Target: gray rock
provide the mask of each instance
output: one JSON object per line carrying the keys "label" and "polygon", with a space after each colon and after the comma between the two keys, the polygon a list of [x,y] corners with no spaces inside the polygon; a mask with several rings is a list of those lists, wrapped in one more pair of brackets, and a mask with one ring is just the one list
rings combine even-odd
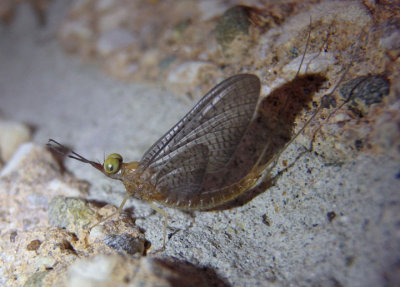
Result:
{"label": "gray rock", "polygon": [[248,31],[251,24],[249,17],[248,9],[243,6],[235,6],[228,9],[220,18],[217,24],[216,29],[216,38],[218,42],[221,46],[225,46],[229,44],[234,40],[237,35],[242,34],[248,34]]}
{"label": "gray rock", "polygon": [[368,112],[370,105],[382,102],[383,98],[389,94],[390,87],[390,83],[388,79],[381,75],[370,75],[366,76],[361,76],[346,82],[342,85],[340,89],[340,93],[342,97],[351,101],[351,105],[355,108],[359,110],[362,115],[364,115]]}
{"label": "gray rock", "polygon": [[49,223],[54,226],[65,228],[69,231],[78,233],[80,229],[89,227],[91,223],[95,220],[94,216],[95,216],[94,212],[88,206],[86,201],[78,198],[71,198],[59,196],[52,199],[49,205]]}
{"label": "gray rock", "polygon": [[106,236],[103,240],[105,244],[119,252],[125,252],[128,254],[132,255],[137,253],[141,254],[144,250],[144,242],[143,238],[139,237],[133,237],[132,235],[125,233],[119,235],[117,234],[111,234]]}

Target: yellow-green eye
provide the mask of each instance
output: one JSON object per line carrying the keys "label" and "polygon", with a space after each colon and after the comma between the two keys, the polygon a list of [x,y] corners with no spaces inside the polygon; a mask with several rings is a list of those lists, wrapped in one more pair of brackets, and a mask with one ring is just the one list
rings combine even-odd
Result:
{"label": "yellow-green eye", "polygon": [[103,167],[105,172],[109,174],[115,174],[120,169],[120,165],[123,160],[121,155],[116,153],[113,153],[108,156],[104,162]]}

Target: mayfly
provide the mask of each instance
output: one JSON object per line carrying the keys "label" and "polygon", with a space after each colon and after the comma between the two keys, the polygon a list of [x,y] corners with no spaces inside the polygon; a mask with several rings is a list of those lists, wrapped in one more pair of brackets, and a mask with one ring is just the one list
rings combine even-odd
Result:
{"label": "mayfly", "polygon": [[[148,149],[139,162],[124,162],[120,154],[114,153],[108,156],[102,164],[87,159],[75,152],[66,148],[54,140],[50,139],[48,145],[53,149],[79,161],[89,164],[110,178],[122,181],[126,189],[127,193],[117,212],[121,211],[130,196],[150,203],[154,209],[164,215],[164,248],[166,236],[167,217],[165,212],[152,203],[184,210],[204,210],[213,208],[228,202],[256,186],[268,167],[293,139],[292,130],[294,116],[299,109],[296,102],[287,99],[294,94],[297,98],[309,98],[325,79],[317,75],[301,76],[277,89],[266,98],[260,99],[260,81],[257,76],[250,74],[239,74],[226,79],[211,90],[174,126]],[[301,99],[302,103],[308,101]]]}
{"label": "mayfly", "polygon": [[[188,210],[208,209],[228,201],[244,190],[233,187],[237,182],[228,179],[221,185],[220,177],[229,172],[229,164],[235,157],[235,152],[247,129],[256,109],[260,91],[260,82],[257,76],[248,74],[242,74],[231,77],[215,87],[208,93],[173,127],[169,131],[150,147],[139,162],[124,162],[120,154],[114,153],[108,156],[102,164],[87,159],[73,151],[69,150],[54,140],[50,139],[48,144],[51,148],[69,155],[69,157],[91,165],[110,178],[122,181],[125,186],[127,194],[117,211],[121,211],[128,198],[131,196],[151,203],[155,202],[170,207]],[[166,217],[165,213],[152,204],[152,206]],[[238,175],[234,177],[242,179],[245,175]],[[243,173],[238,168],[237,173]]]}

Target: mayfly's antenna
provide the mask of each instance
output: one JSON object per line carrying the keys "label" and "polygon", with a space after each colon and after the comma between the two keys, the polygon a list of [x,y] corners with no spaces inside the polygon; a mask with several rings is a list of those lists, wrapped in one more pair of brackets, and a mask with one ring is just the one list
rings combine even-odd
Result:
{"label": "mayfly's antenna", "polygon": [[[365,78],[356,84],[351,90],[348,94],[348,96],[340,105],[336,107],[334,111],[330,113],[324,121],[324,122],[328,122],[331,117],[346,104],[352,99],[354,95],[354,91],[364,82],[369,78]],[[333,94],[339,85],[342,81],[349,70],[350,66],[348,66],[346,70],[342,75],[342,76],[335,87],[334,88],[329,94],[328,94],[324,96],[329,96]],[[317,133],[321,130],[322,126],[323,125],[319,125],[317,129],[314,131],[312,139],[310,145],[309,149],[311,152]],[[322,109],[322,104],[318,109],[318,111]]]}
{"label": "mayfly's antenna", "polygon": [[[268,166],[279,158],[282,153],[305,129],[316,117],[321,111],[324,107],[324,105],[320,105],[314,112],[311,117],[307,120],[303,126],[285,145],[268,163],[264,165],[264,167]],[[337,89],[343,81],[350,69],[353,63],[348,63],[345,67],[343,72],[340,78],[334,86],[329,93],[328,93],[323,97],[328,97],[334,94]],[[352,99],[354,90],[364,81],[360,81],[350,92],[348,98],[344,101],[332,112],[329,115],[323,122],[326,122],[340,109]],[[311,151],[313,146],[313,141],[314,143],[316,135],[322,127],[321,123],[314,133],[311,142],[309,150]],[[304,52],[300,65],[298,72],[299,73],[306,53],[311,31],[310,30],[309,36],[307,40],[307,45]],[[329,36],[329,32],[325,41],[323,42],[325,46]],[[321,53],[321,49],[320,52],[318,55]],[[310,22],[311,18],[310,16]],[[311,22],[310,23],[311,28]]]}
{"label": "mayfly's antenna", "polygon": [[79,154],[75,152],[71,149],[67,147],[52,139],[49,139],[47,144],[45,145],[49,148],[59,154],[63,156],[66,156],[84,163],[87,163],[100,170],[101,171],[103,171],[103,168],[101,164],[87,159]]}
{"label": "mayfly's antenna", "polygon": [[[368,78],[365,78],[356,84],[351,90],[348,94],[348,97],[330,113],[324,121],[324,122],[328,122],[331,117],[346,104],[353,98],[354,94],[354,91]],[[334,94],[334,93],[343,81],[345,77],[348,73],[350,69],[353,64],[353,61],[352,61],[346,65],[345,70],[342,74],[340,78],[334,86],[332,90],[327,94],[323,97],[328,97]],[[310,145],[309,150],[312,150],[313,146],[317,133],[321,130],[322,126],[323,125],[319,125],[317,129],[314,131],[312,139]],[[359,40],[357,42],[355,46],[355,50],[356,48],[360,49],[361,44],[363,40],[362,39],[365,34],[365,32],[361,32],[359,36]],[[312,117],[311,120],[315,117],[316,113],[319,113],[320,111],[323,107],[324,106],[320,105],[317,110]],[[364,44],[365,45],[367,44],[369,35],[369,32],[367,32],[365,37]],[[353,52],[351,56],[357,57]]]}
{"label": "mayfly's antenna", "polygon": [[[306,44],[299,67],[294,79],[296,79],[297,78],[299,74],[307,52],[309,44],[311,32],[312,30],[312,19],[310,15],[310,20],[309,31]],[[284,104],[282,109],[280,110],[282,111],[286,110],[287,105],[289,100],[289,95],[286,95],[285,103]]]}
{"label": "mayfly's antenna", "polygon": [[328,29],[325,40],[323,42],[320,48],[319,47],[319,52],[313,57],[310,59],[306,65],[305,74],[308,72],[309,65],[316,59],[321,55],[322,51],[324,51],[324,46],[327,45],[330,35],[331,32],[330,32],[332,28],[332,24],[331,24]]}
{"label": "mayfly's antenna", "polygon": [[75,152],[69,148],[52,139],[49,139],[47,144],[47,148],[48,147],[53,150],[59,154],[63,156],[66,156],[77,160],[85,163],[89,163],[92,162],[88,160],[82,156]]}
{"label": "mayfly's antenna", "polygon": [[295,78],[299,75],[303,62],[304,62],[305,56],[306,55],[309,44],[310,39],[311,35],[312,27],[312,18],[310,15],[310,20],[309,31],[304,52],[302,56],[302,58],[297,72],[295,76]]}

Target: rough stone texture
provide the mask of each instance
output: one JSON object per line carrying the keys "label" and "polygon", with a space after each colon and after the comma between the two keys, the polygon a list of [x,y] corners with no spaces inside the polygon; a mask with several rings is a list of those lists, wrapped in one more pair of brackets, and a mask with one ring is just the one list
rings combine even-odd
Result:
{"label": "rough stone texture", "polygon": [[65,195],[74,196],[84,195],[88,185],[81,182],[67,173],[62,172],[57,161],[45,148],[31,143],[27,143],[22,145],[1,172],[0,181],[1,201],[8,203],[2,206],[3,219],[1,223],[1,252],[2,271],[3,275],[0,284],[10,286],[54,286],[54,280],[64,280],[65,269],[73,262],[79,258],[116,251],[122,254],[143,254],[145,242],[144,237],[130,219],[122,216],[116,220],[111,219],[102,226],[92,229],[89,235],[88,227],[94,225],[101,217],[111,212],[107,205],[101,209],[96,206],[76,197],[65,197]]}
{"label": "rough stone texture", "polygon": [[369,76],[361,76],[347,82],[342,85],[340,89],[340,93],[344,98],[352,102],[352,107],[359,116],[366,116],[369,110],[370,106],[374,104],[381,103],[384,99],[384,97],[388,96],[390,88],[390,82],[384,77],[380,75],[373,75]]}
{"label": "rough stone texture", "polygon": [[[252,9],[252,23],[247,35],[243,33],[229,44],[228,51],[220,51],[214,36],[209,36],[221,15],[236,2],[198,1],[199,12],[184,13],[193,2],[183,0],[168,13],[161,13],[170,2],[146,1],[144,13],[131,14],[129,8],[116,1],[76,1],[71,11],[66,1],[56,1],[49,8],[48,25],[39,29],[32,10],[22,4],[18,7],[15,21],[7,27],[0,27],[0,95],[2,116],[7,120],[26,123],[34,127],[33,143],[24,144],[0,172],[0,286],[124,286],[145,284],[167,286],[182,285],[213,286],[397,286],[400,281],[399,198],[399,69],[398,20],[396,7],[370,1],[322,2],[280,6],[276,4],[265,21],[269,26],[259,26],[261,14]],[[58,25],[63,47],[112,66],[127,79],[165,79],[183,63],[212,62],[210,74],[190,72],[193,95],[200,95],[218,81],[234,73],[247,71],[259,74],[263,85],[263,95],[295,77],[307,41],[310,14],[313,25],[304,64],[308,72],[320,72],[329,79],[323,91],[315,96],[315,106],[324,97],[328,106],[282,156],[271,174],[277,176],[268,190],[260,189],[234,208],[190,214],[168,209],[168,240],[165,252],[152,253],[162,246],[163,218],[144,203],[131,200],[123,213],[88,231],[85,227],[115,212],[123,197],[124,190],[121,184],[104,178],[97,170],[72,160],[66,160],[62,168],[59,160],[43,148],[48,138],[55,138],[90,159],[102,159],[104,154],[119,152],[128,160],[138,160],[145,150],[191,107],[170,93],[157,88],[110,79],[97,70],[98,65],[89,65],[61,52],[55,36]],[[383,76],[390,85],[388,94],[379,102],[364,106],[362,118],[350,105],[343,106],[321,126],[321,118],[326,118],[343,100],[339,91],[348,81],[366,76]],[[122,28],[139,33],[121,46],[102,42],[105,53],[96,55],[100,34]],[[321,128],[311,153],[304,150],[317,128]],[[349,62],[353,64],[334,94],[325,96],[335,87]],[[298,128],[316,111],[313,105],[298,120]],[[67,13],[66,21],[61,22],[63,13]],[[139,43],[148,49],[136,49]],[[120,38],[123,33],[110,32]],[[98,267],[105,272],[97,274]]]}

